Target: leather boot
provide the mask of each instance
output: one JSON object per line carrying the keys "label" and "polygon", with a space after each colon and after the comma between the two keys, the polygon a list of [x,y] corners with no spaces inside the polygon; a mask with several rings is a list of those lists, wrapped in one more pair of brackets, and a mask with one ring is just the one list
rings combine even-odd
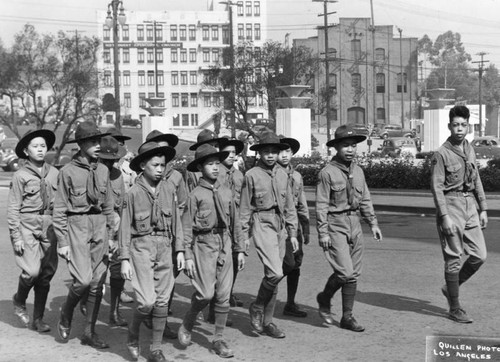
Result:
{"label": "leather boot", "polygon": [[118,326],[122,327],[128,325],[127,321],[123,319],[121,315],[119,310],[120,302],[120,296],[122,292],[124,283],[124,279],[116,279],[112,278],[110,281],[110,307],[109,324],[112,326]]}
{"label": "leather boot", "polygon": [[95,332],[95,325],[97,321],[99,311],[102,298],[102,289],[97,291],[98,294],[94,295],[90,294],[87,301],[87,322],[84,333],[81,339],[81,344],[90,346],[97,349],[102,349],[109,348],[109,345],[103,341],[99,339],[99,336]]}
{"label": "leather boot", "polygon": [[59,335],[63,341],[67,341],[69,337],[71,329],[71,324],[73,316],[73,312],[81,297],[74,292],[72,288],[70,288],[66,300],[63,304],[60,309],[60,316],[59,321],[57,326]]}
{"label": "leather boot", "polygon": [[50,285],[41,285],[35,284],[34,289],[35,294],[34,303],[34,307],[32,329],[42,333],[49,332],[51,329],[49,325],[43,321],[44,312],[47,299],[50,288]]}

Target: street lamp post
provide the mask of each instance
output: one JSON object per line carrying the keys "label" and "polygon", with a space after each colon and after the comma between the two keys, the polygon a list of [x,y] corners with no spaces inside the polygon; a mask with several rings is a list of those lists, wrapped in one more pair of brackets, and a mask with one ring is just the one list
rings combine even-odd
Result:
{"label": "street lamp post", "polygon": [[116,105],[115,114],[116,117],[115,122],[116,127],[119,129],[121,128],[120,119],[120,100],[119,77],[118,42],[118,25],[124,25],[126,21],[126,17],[124,11],[123,2],[120,0],[112,0],[108,5],[107,16],[105,20],[105,25],[109,28],[113,28],[113,47],[114,79],[114,83],[115,101]]}

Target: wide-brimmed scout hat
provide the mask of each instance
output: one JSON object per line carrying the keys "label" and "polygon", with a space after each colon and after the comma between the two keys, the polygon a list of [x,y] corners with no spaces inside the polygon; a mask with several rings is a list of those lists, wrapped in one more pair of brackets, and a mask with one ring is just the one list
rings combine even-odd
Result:
{"label": "wide-brimmed scout hat", "polygon": [[280,142],[284,144],[287,144],[292,151],[293,154],[297,153],[297,152],[300,148],[300,142],[297,140],[293,138],[283,137],[285,136],[281,137],[280,138]]}
{"label": "wide-brimmed scout hat", "polygon": [[195,155],[195,159],[187,166],[187,170],[193,172],[198,172],[197,165],[202,164],[206,160],[213,157],[218,158],[221,162],[227,158],[230,152],[224,151],[219,151],[213,146],[208,144],[204,144],[196,149]]}
{"label": "wide-brimmed scout hat", "polygon": [[341,141],[347,139],[353,139],[357,143],[361,142],[367,139],[367,137],[366,136],[357,134],[356,132],[351,125],[346,124],[341,126],[337,128],[335,132],[334,139],[331,140],[326,143],[327,148],[328,147],[332,147],[334,146]]}
{"label": "wide-brimmed scout hat", "polygon": [[110,135],[110,133],[101,133],[97,126],[92,122],[86,121],[78,124],[77,129],[76,127],[74,139],[66,142],[67,143],[75,143],[86,140],[98,138],[101,138],[105,136]]}
{"label": "wide-brimmed scout hat", "polygon": [[280,142],[280,139],[274,132],[270,131],[264,131],[266,132],[262,132],[259,138],[259,143],[255,144],[250,147],[250,150],[257,151],[263,148],[268,147],[275,147],[279,149],[280,150],[284,150],[290,147],[289,146],[289,145]]}
{"label": "wide-brimmed scout hat", "polygon": [[123,135],[121,131],[116,128],[117,127],[112,126],[107,129],[107,133],[108,133],[119,142],[124,142],[131,139],[131,137]]}
{"label": "wide-brimmed scout hat", "polygon": [[241,153],[244,147],[244,143],[242,141],[235,139],[230,139],[227,136],[222,138],[226,139],[220,145],[220,150],[228,146],[234,146],[236,154],[237,154]]}
{"label": "wide-brimmed scout hat", "polygon": [[101,137],[100,144],[99,158],[103,159],[112,160],[118,160],[122,158],[127,152],[125,148],[119,144],[119,141],[114,137],[110,135],[110,136]]}
{"label": "wide-brimmed scout hat", "polygon": [[189,151],[190,150],[194,151],[195,150],[199,147],[204,144],[215,142],[217,142],[219,145],[227,140],[226,138],[218,138],[216,134],[214,132],[207,129],[204,129],[198,134],[197,139],[197,143],[194,144],[189,147]]}
{"label": "wide-brimmed scout hat", "polygon": [[157,130],[153,130],[148,134],[146,138],[146,142],[167,142],[170,147],[174,147],[178,144],[179,140],[179,138],[174,134],[162,133],[161,131]]}
{"label": "wide-brimmed scout hat", "polygon": [[15,148],[15,152],[18,157],[23,159],[27,159],[28,157],[24,152],[24,150],[29,144],[32,139],[39,137],[41,137],[45,139],[47,147],[47,150],[50,150],[53,146],[55,142],[56,138],[54,132],[44,129],[40,129],[38,130],[31,130],[27,131],[19,141]]}
{"label": "wide-brimmed scout hat", "polygon": [[140,166],[141,162],[145,161],[157,155],[164,155],[166,159],[165,162],[167,163],[172,160],[175,156],[176,152],[174,148],[167,146],[161,146],[156,142],[144,142],[139,148],[137,156],[131,160],[129,167],[134,171],[138,173],[142,172]]}

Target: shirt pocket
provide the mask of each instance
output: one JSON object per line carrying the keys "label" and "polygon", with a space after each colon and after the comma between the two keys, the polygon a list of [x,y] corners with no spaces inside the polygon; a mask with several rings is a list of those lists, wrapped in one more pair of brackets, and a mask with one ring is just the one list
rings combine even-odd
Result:
{"label": "shirt pocket", "polygon": [[195,216],[195,219],[196,225],[203,229],[211,227],[210,222],[210,215],[212,214],[212,210],[198,210]]}
{"label": "shirt pocket", "polygon": [[149,212],[147,212],[141,211],[143,212],[139,212],[134,215],[134,223],[136,231],[140,234],[145,234],[150,232],[151,228],[151,223],[150,219],[151,215]]}
{"label": "shirt pocket", "polygon": [[269,194],[266,192],[257,192],[259,193],[255,193],[254,199],[255,205],[258,209],[265,209],[266,207],[266,205],[268,205],[273,201]]}
{"label": "shirt pocket", "polygon": [[23,194],[23,205],[29,207],[35,207],[40,205],[41,203],[40,188],[40,183],[36,181],[32,180],[34,181],[28,181],[24,188]]}
{"label": "shirt pocket", "polygon": [[449,164],[451,165],[446,165],[446,183],[450,185],[456,184],[460,181],[459,179],[460,169],[463,167],[459,164]]}
{"label": "shirt pocket", "polygon": [[70,188],[69,193],[69,200],[73,208],[80,208],[88,206],[87,197],[87,192],[86,188]]}
{"label": "shirt pocket", "polygon": [[330,200],[332,201],[334,205],[338,207],[342,205],[347,203],[346,187],[346,183],[334,183],[331,187]]}

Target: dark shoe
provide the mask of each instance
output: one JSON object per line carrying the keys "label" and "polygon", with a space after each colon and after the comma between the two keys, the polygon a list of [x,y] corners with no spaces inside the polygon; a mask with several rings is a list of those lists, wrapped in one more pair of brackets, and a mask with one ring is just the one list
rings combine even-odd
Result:
{"label": "dark shoe", "polygon": [[191,332],[186,329],[184,325],[185,324],[181,324],[178,331],[178,339],[180,344],[186,347],[190,345],[191,341]]}
{"label": "dark shoe", "polygon": [[167,362],[167,361],[162,351],[163,350],[154,350],[156,351],[151,351],[148,357],[147,358],[147,362]]}
{"label": "dark shoe", "polygon": [[263,322],[263,311],[256,308],[255,309],[255,304],[256,303],[252,302],[249,307],[250,320],[252,329],[256,332],[261,333],[264,331]]}
{"label": "dark shoe", "polygon": [[21,324],[25,327],[29,327],[30,322],[30,318],[28,312],[27,314],[26,305],[21,304],[16,301],[16,295],[15,293],[12,299],[14,308],[14,313],[17,317]]}
{"label": "dark shoe", "polygon": [[451,306],[451,302],[447,288],[446,284],[445,286],[444,284],[441,289],[442,294],[444,295],[447,300],[447,302],[449,307]]}
{"label": "dark shoe", "polygon": [[[209,314],[208,318],[207,318],[206,322],[211,324],[215,324],[215,315]],[[227,318],[226,322],[226,326],[229,327],[231,327],[233,325],[233,321],[231,319]]]}
{"label": "dark shoe", "polygon": [[346,318],[342,318],[340,323],[340,327],[344,329],[347,329],[356,332],[362,332],[366,329],[363,326],[359,325],[355,318],[351,316],[352,317]]}
{"label": "dark shoe", "polygon": [[172,339],[177,339],[178,337],[177,333],[176,333],[170,329],[171,328],[167,325],[166,325],[164,330],[163,335],[164,338],[174,340]]}
{"label": "dark shoe", "polygon": [[96,333],[94,333],[90,335],[88,334],[84,334],[81,339],[81,344],[83,345],[87,345],[94,348],[99,349],[104,349],[109,348],[109,345],[103,341],[101,341]]}
{"label": "dark shoe", "polygon": [[71,330],[71,321],[67,320],[65,315],[64,314],[65,304],[64,302],[60,309],[60,317],[57,325],[58,333],[60,337],[63,341],[68,341]]}
{"label": "dark shoe", "polygon": [[131,297],[124,291],[122,291],[120,295],[120,301],[123,303],[132,303],[134,301],[132,297]]}
{"label": "dark shoe", "polygon": [[274,323],[270,323],[270,324],[264,326],[263,329],[263,333],[264,333],[273,338],[282,339],[280,338],[285,338],[285,333],[277,327]]}
{"label": "dark shoe", "polygon": [[298,306],[294,303],[295,304],[286,304],[283,310],[283,314],[287,316],[297,317],[299,318],[303,318],[307,317],[307,313],[304,311],[300,310]]}
{"label": "dark shoe", "polygon": [[454,321],[460,323],[472,323],[473,321],[462,308],[458,308],[449,311],[449,318]]}
{"label": "dark shoe", "polygon": [[323,294],[321,291],[317,296],[317,300],[319,307],[318,312],[320,316],[324,321],[326,324],[333,325],[334,321],[333,316],[330,310],[330,308],[329,301],[327,304],[323,299]]}
{"label": "dark shoe", "polygon": [[231,295],[230,298],[230,306],[233,307],[241,307],[243,306],[243,302],[236,296],[235,295]]}
{"label": "dark shoe", "polygon": [[131,335],[130,330],[128,334],[127,348],[131,356],[134,361],[137,361],[140,355],[140,349],[138,336]]}
{"label": "dark shoe", "polygon": [[82,302],[80,302],[79,307],[80,311],[84,317],[85,316],[87,315],[87,308],[86,303]]}
{"label": "dark shoe", "polygon": [[32,329],[39,332],[43,333],[50,332],[51,329],[49,325],[43,321],[44,320],[40,318],[35,320],[34,320],[32,324]]}
{"label": "dark shoe", "polygon": [[212,342],[212,352],[216,353],[219,357],[224,358],[230,358],[234,356],[234,352],[228,347],[227,343],[223,340],[217,340]]}
{"label": "dark shoe", "polygon": [[123,319],[119,313],[113,313],[115,314],[111,314],[110,317],[109,322],[110,326],[113,326],[124,327],[128,325],[127,321]]}

